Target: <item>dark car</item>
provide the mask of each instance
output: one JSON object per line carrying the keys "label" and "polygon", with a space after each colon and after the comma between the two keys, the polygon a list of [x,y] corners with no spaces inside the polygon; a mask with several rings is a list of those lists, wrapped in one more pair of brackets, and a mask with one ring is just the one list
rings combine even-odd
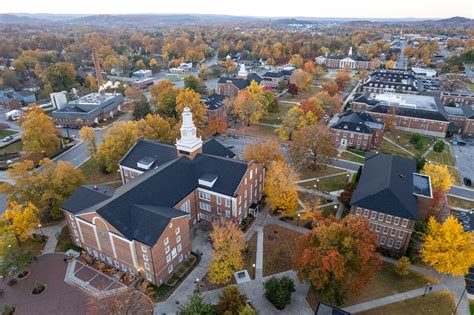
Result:
{"label": "dark car", "polygon": [[465,146],[466,144],[467,143],[463,141],[459,141],[456,143],[460,146]]}
{"label": "dark car", "polygon": [[472,180],[470,178],[465,177],[464,176],[463,181],[466,186],[472,186]]}

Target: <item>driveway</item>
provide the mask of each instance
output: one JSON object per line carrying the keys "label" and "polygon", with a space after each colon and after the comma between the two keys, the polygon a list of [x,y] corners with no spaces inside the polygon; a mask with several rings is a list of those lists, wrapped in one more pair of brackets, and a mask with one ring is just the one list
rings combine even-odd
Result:
{"label": "driveway", "polygon": [[474,139],[470,138],[464,138],[463,141],[465,141],[467,145],[463,146],[455,145],[451,145],[453,153],[455,157],[456,165],[459,170],[462,177],[470,178],[474,180]]}

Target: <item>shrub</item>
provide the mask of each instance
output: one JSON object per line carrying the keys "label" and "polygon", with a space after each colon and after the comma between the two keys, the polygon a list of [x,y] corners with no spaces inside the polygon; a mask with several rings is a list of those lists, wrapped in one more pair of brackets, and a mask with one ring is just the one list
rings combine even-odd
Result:
{"label": "shrub", "polygon": [[400,276],[405,276],[409,274],[409,270],[410,262],[409,258],[405,256],[402,256],[398,261],[395,266],[396,273]]}
{"label": "shrub", "polygon": [[409,142],[414,145],[415,145],[422,141],[421,135],[417,133],[416,133],[414,134],[410,137],[410,138]]}
{"label": "shrub", "polygon": [[417,155],[415,159],[416,161],[416,167],[417,171],[418,171],[422,170],[426,162],[426,159],[423,157],[419,155]]}
{"label": "shrub", "polygon": [[38,281],[33,289],[32,293],[35,294],[39,294],[44,291],[45,287],[45,285],[39,282]]}
{"label": "shrub", "polygon": [[292,83],[291,82],[288,86],[288,92],[292,95],[297,95],[298,93],[298,88],[296,84]]}
{"label": "shrub", "polygon": [[420,140],[420,141],[415,144],[415,149],[420,150],[422,150],[424,145],[423,141]]}
{"label": "shrub", "polygon": [[294,291],[295,293],[295,288],[294,281],[286,276],[281,278],[272,277],[264,282],[265,293],[265,297],[279,310],[283,310],[291,301],[291,296]]}
{"label": "shrub", "polygon": [[9,279],[7,283],[8,286],[14,286],[17,282],[17,280],[15,279]]}
{"label": "shrub", "polygon": [[13,306],[8,304],[4,304],[2,312],[2,315],[10,315],[14,314],[15,311],[15,307]]}
{"label": "shrub", "polygon": [[246,296],[240,293],[238,289],[235,285],[230,285],[225,288],[222,293],[219,297],[218,309],[221,314],[238,315],[245,308],[246,302]]}
{"label": "shrub", "polygon": [[442,140],[437,140],[433,146],[433,150],[436,152],[441,153],[445,148],[445,142]]}

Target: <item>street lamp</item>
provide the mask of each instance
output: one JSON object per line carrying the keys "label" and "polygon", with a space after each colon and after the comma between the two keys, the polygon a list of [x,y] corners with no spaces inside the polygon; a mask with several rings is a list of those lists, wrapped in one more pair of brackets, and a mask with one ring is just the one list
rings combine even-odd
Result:
{"label": "street lamp", "polygon": [[427,291],[430,285],[430,283],[427,283],[425,287],[425,290],[423,294],[423,297],[426,296]]}
{"label": "street lamp", "polygon": [[459,305],[467,289],[466,285],[461,295],[452,315],[455,315]]}
{"label": "street lamp", "polygon": [[42,229],[42,225],[40,224],[38,224],[38,229],[39,227],[42,237],[43,239],[44,237],[44,235]]}
{"label": "street lamp", "polygon": [[196,289],[198,293],[200,289],[199,288],[199,278],[196,278]]}
{"label": "street lamp", "polygon": [[256,274],[256,264],[254,263],[252,264],[253,270],[253,276],[255,280]]}
{"label": "street lamp", "polygon": [[300,220],[300,218],[301,214],[299,213],[297,214],[298,220],[297,226],[299,226]]}

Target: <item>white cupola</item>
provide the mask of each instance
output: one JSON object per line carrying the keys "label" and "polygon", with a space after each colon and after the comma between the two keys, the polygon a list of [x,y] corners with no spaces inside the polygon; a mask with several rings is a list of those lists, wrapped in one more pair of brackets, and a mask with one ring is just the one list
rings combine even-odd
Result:
{"label": "white cupola", "polygon": [[240,66],[240,68],[238,72],[237,77],[243,79],[247,79],[248,75],[248,71],[247,71],[244,63],[243,62]]}
{"label": "white cupola", "polygon": [[182,116],[182,125],[180,131],[181,137],[177,141],[176,146],[178,150],[178,155],[183,155],[190,156],[192,159],[196,153],[202,152],[202,141],[201,137],[198,137],[196,133],[196,128],[193,122],[192,118],[192,114],[189,108],[185,106]]}

